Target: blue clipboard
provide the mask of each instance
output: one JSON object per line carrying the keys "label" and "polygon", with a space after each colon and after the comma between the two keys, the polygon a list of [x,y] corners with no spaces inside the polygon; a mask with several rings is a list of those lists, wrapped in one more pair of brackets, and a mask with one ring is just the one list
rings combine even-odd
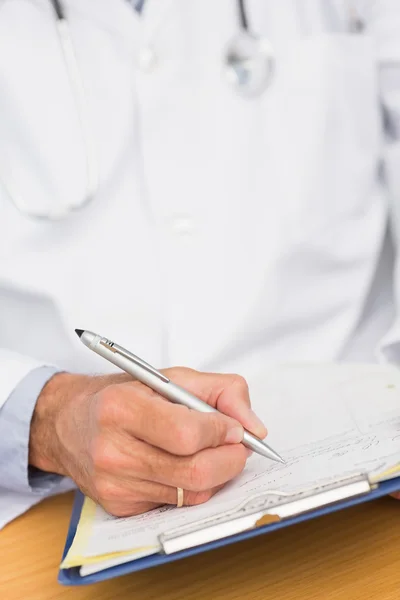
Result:
{"label": "blue clipboard", "polygon": [[[96,573],[82,577],[78,567],[66,569],[60,569],[58,579],[59,583],[66,585],[81,585],[90,584],[120,576],[174,561],[257,536],[264,534],[327,514],[344,509],[348,507],[367,502],[400,490],[400,476],[377,484],[372,491],[342,500],[336,501],[292,517],[258,527],[249,529],[228,537],[216,540],[169,554],[160,553],[145,557],[100,571]],[[79,520],[84,499],[82,492],[77,492],[75,499],[65,546],[63,554],[64,559],[73,541]]]}

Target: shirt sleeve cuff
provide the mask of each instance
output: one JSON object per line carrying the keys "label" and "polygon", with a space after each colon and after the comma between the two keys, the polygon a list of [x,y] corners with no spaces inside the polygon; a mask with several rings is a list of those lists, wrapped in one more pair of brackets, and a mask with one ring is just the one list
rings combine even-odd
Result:
{"label": "shirt sleeve cuff", "polygon": [[39,396],[44,386],[59,370],[52,367],[39,367],[29,372],[13,391],[3,406],[0,410],[0,479],[2,487],[13,492],[45,496],[52,492],[62,481],[63,477],[55,474],[47,473],[28,466],[29,439],[31,419]]}

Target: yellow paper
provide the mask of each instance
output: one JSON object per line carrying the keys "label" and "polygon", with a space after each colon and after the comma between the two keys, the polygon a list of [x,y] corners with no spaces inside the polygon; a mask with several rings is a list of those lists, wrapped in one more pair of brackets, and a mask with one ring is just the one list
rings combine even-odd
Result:
{"label": "yellow paper", "polygon": [[85,554],[92,531],[96,508],[96,504],[89,498],[85,497],[79,521],[74,539],[68,552],[61,564],[62,569],[68,568],[96,564],[103,561],[132,554],[138,553],[151,548],[134,548],[129,550],[118,552],[103,554],[96,556],[85,556]]}
{"label": "yellow paper", "polygon": [[396,477],[399,473],[400,475],[400,464],[398,464],[376,475],[370,476],[369,478],[372,484],[373,483],[377,483]]}

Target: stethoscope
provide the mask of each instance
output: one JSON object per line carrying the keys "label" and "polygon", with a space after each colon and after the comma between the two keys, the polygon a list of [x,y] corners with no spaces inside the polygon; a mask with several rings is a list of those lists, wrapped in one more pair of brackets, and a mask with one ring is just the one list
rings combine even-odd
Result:
{"label": "stethoscope", "polygon": [[[49,208],[34,210],[31,204],[27,206],[15,191],[10,179],[1,182],[12,202],[19,212],[31,218],[50,221],[60,220],[81,209],[90,203],[96,195],[99,185],[99,177],[94,140],[89,126],[88,109],[84,85],[79,68],[70,31],[63,4],[60,0],[50,0],[54,16],[59,41],[79,122],[80,132],[85,150],[86,164],[86,190],[79,202],[72,202],[65,206],[57,206],[57,202]],[[273,72],[274,60],[271,46],[267,39],[255,36],[250,32],[245,4],[245,0],[237,0],[237,6],[239,18],[239,31],[226,46],[226,51],[223,60],[223,70],[226,81],[236,93],[245,98],[250,98],[261,95],[269,85]]]}
{"label": "stethoscope", "polygon": [[236,93],[243,97],[251,98],[259,96],[264,92],[271,82],[275,63],[273,50],[268,38],[257,36],[250,31],[244,0],[237,0],[239,17],[239,31],[228,44],[226,50],[224,58],[224,71],[226,80]]}

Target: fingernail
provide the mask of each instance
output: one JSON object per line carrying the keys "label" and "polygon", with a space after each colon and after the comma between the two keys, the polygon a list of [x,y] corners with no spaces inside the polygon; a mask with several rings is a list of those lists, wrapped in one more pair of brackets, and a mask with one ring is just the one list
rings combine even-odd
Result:
{"label": "fingernail", "polygon": [[249,458],[253,455],[253,451],[250,449],[246,448],[247,456],[247,458]]}
{"label": "fingernail", "polygon": [[259,433],[260,437],[265,437],[267,434],[267,430],[264,424],[260,419],[254,412],[254,411],[250,409],[250,416],[251,430],[255,433]]}
{"label": "fingernail", "polygon": [[235,424],[232,428],[228,429],[225,439],[225,443],[231,443],[229,444],[240,443],[243,439],[243,435],[244,433],[243,428]]}

